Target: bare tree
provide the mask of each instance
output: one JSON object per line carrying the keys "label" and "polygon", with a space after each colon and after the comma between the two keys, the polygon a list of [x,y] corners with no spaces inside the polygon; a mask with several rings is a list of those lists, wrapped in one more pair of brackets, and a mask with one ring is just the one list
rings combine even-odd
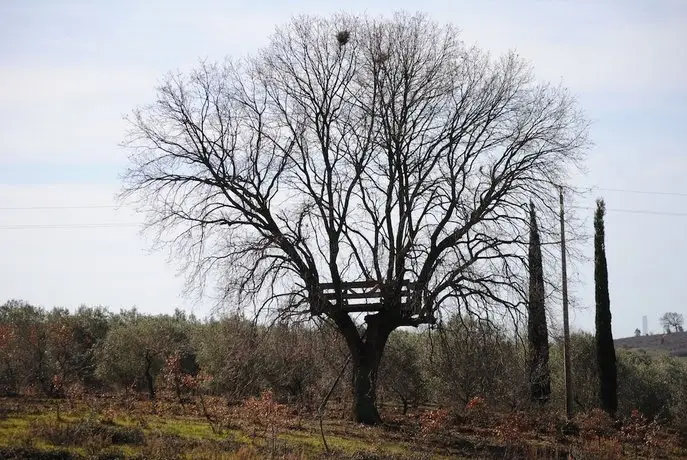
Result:
{"label": "bare tree", "polygon": [[683,327],[684,319],[683,315],[676,312],[666,312],[660,319],[661,326],[663,327],[666,333],[670,333],[672,328],[674,332],[679,332],[683,331]]}
{"label": "bare tree", "polygon": [[[535,82],[528,66],[513,52],[494,60],[481,50],[464,46],[452,26],[441,26],[420,15],[395,14],[391,19],[371,19],[342,15],[326,18],[299,17],[274,33],[268,46],[251,58],[219,64],[203,64],[189,75],[171,74],[158,90],[155,102],[134,112],[129,139],[132,165],[127,174],[124,196],[138,198],[161,242],[172,244],[188,265],[190,286],[204,286],[210,274],[220,273],[226,299],[254,301],[261,316],[318,316],[332,323],[346,340],[353,363],[354,419],[368,424],[380,421],[374,398],[378,367],[389,334],[398,327],[433,323],[442,309],[484,311],[498,306],[515,312],[522,306],[528,231],[527,203],[532,199],[546,209],[555,193],[552,184],[564,183],[568,167],[582,159],[586,145],[586,123],[569,94],[561,88]],[[352,281],[374,281],[381,291],[376,307],[350,307],[344,294]],[[333,296],[324,296],[321,283],[333,285]]]}

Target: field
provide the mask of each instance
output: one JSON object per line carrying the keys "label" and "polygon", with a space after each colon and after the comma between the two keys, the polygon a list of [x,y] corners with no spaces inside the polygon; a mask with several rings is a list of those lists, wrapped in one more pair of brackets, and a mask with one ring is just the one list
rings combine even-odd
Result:
{"label": "field", "polygon": [[617,339],[614,341],[616,348],[625,349],[635,351],[644,351],[653,356],[666,355],[687,359],[687,332],[674,332],[676,333],[665,334],[649,335]]}
{"label": "field", "polygon": [[687,444],[676,435],[639,417],[626,422],[619,431],[612,421],[599,412],[577,416],[574,423],[567,425],[559,415],[541,411],[500,414],[491,412],[479,399],[459,413],[441,410],[415,409],[404,415],[389,407],[383,409],[384,425],[379,427],[360,426],[346,420],[342,407],[331,407],[322,426],[325,444],[316,411],[278,404],[267,394],[231,406],[222,398],[196,397],[178,400],[171,395],[163,395],[153,403],[138,395],[100,395],[55,399],[20,397],[0,399],[0,458],[45,459],[110,459],[121,458],[170,459],[347,458],[351,459],[510,458],[686,458]]}

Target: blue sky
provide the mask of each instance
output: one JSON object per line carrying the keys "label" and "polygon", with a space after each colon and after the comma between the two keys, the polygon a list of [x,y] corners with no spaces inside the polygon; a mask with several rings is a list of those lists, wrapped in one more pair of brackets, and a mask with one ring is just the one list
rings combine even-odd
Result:
{"label": "blue sky", "polygon": [[[163,254],[149,252],[150,244],[134,225],[142,219],[131,210],[114,208],[119,174],[126,163],[126,152],[119,148],[126,126],[122,116],[153,97],[156,83],[166,71],[191,69],[202,57],[212,60],[250,53],[265,44],[273,28],[296,14],[329,14],[342,9],[352,13],[387,14],[399,9],[416,12],[419,6],[434,19],[453,23],[462,30],[463,38],[497,54],[513,48],[532,63],[539,79],[562,83],[573,92],[593,123],[591,133],[595,145],[589,155],[587,176],[575,177],[575,185],[614,189],[687,193],[687,157],[683,137],[687,124],[687,1],[503,1],[345,2],[180,2],[31,1],[7,0],[0,3],[0,209],[0,255],[0,299],[21,298],[49,307],[54,305],[105,304],[116,310],[136,304],[143,311],[170,312],[177,306],[208,314],[211,302],[180,297],[183,281]],[[597,195],[607,199],[607,242],[615,336],[629,336],[647,314],[651,330],[659,331],[658,318],[665,310],[687,313],[682,288],[685,278],[687,216],[617,212],[613,209],[687,213],[687,196],[639,194],[598,190],[577,205],[591,207]],[[591,264],[579,267],[580,281],[573,286],[576,308],[572,316],[574,325],[591,331],[593,327]],[[117,224],[99,228],[15,228],[28,225],[66,226],[84,223]],[[5,209],[41,206],[91,206],[113,206],[82,209]],[[591,257],[591,245],[583,249]]]}

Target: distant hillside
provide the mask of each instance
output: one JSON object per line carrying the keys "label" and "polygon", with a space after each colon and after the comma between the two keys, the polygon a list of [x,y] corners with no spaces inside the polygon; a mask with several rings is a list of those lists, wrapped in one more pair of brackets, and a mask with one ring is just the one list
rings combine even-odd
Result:
{"label": "distant hillside", "polygon": [[675,333],[622,338],[614,341],[617,349],[642,349],[648,352],[659,352],[668,354],[672,356],[687,357],[687,332],[677,332]]}

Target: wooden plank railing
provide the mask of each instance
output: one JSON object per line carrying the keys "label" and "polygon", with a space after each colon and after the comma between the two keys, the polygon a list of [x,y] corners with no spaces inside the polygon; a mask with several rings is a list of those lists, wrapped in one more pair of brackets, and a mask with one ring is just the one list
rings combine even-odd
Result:
{"label": "wooden plank railing", "polygon": [[[380,311],[383,306],[383,298],[384,294],[381,282],[373,280],[365,281],[342,282],[341,286],[343,302],[342,309],[347,312],[369,312]],[[327,300],[333,302],[336,306],[336,285],[333,283],[324,283],[320,284],[323,296]],[[410,295],[415,284],[406,279],[401,282],[401,289],[400,294],[402,298]],[[373,302],[364,302],[367,300],[376,300]],[[406,303],[402,302],[401,309]],[[359,302],[350,302],[352,300]]]}

